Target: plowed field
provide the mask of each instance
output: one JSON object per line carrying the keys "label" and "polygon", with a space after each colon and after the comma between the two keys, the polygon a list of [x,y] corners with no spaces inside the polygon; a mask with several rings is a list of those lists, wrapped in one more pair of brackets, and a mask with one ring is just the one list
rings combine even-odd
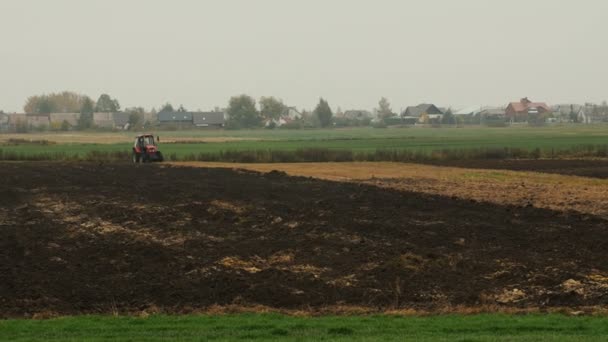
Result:
{"label": "plowed field", "polygon": [[33,163],[2,163],[0,171],[0,317],[19,316],[48,312],[60,314],[132,312],[154,309],[169,312],[192,312],[216,306],[264,306],[272,308],[315,311],[330,307],[361,307],[376,310],[399,309],[437,310],[453,307],[534,308],[585,307],[608,305],[608,220],[590,212],[551,209],[530,205],[503,204],[357,182],[339,182],[306,177],[295,177],[279,172],[262,173],[216,168],[197,168],[161,165]]}

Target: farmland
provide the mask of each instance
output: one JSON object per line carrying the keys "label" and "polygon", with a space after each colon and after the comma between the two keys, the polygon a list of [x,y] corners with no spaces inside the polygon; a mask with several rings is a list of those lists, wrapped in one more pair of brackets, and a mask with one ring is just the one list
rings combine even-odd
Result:
{"label": "farmland", "polygon": [[0,339],[23,340],[163,340],[305,339],[326,340],[490,340],[494,339],[593,340],[605,336],[608,281],[608,162],[605,158],[463,159],[427,159],[424,164],[369,161],[270,163],[200,162],[188,155],[272,149],[294,152],[303,147],[375,153],[376,149],[430,151],[457,146],[467,149],[489,146],[552,150],[558,147],[579,152],[578,145],[606,146],[605,128],[583,126],[509,129],[362,129],[315,131],[233,131],[161,132],[161,150],[176,159],[158,165],[134,164],[122,159],[86,160],[93,150],[128,157],[131,136],[123,133],[20,135],[0,136],[0,149],[25,155],[48,154],[42,160],[0,161],[0,316]]}
{"label": "farmland", "polygon": [[[602,180],[580,180],[576,177],[538,176],[529,181],[554,190],[555,184],[564,183],[574,195],[557,200],[541,196],[546,188],[518,189],[505,203],[487,200],[490,194],[456,188],[450,197],[433,182],[450,186],[449,175],[444,183],[430,172],[427,184],[408,186],[407,170],[399,177],[342,182],[306,177],[294,177],[276,170],[266,173],[221,168],[83,163],[3,163],[0,174],[3,180],[1,258],[8,261],[0,264],[3,302],[1,315],[12,317],[47,312],[58,314],[139,312],[152,309],[175,313],[197,312],[215,305],[261,306],[279,309],[325,311],[340,307],[362,307],[372,311],[404,308],[431,311],[462,307],[492,310],[533,308],[550,310],[565,307],[581,310],[606,305],[605,290],[608,286],[608,271],[605,267],[607,232],[604,205],[594,203],[607,187]],[[497,188],[517,175],[493,175],[467,170],[472,182],[485,177],[488,187]],[[579,193],[575,190],[589,188],[595,182],[600,188]]]}
{"label": "farmland", "polygon": [[[451,128],[437,129],[403,128],[382,129],[366,128],[323,130],[272,130],[230,131],[178,131],[160,132],[162,148],[165,155],[177,160],[195,160],[212,161],[223,152],[248,152],[257,151],[292,152],[298,150],[321,150],[345,151],[355,154],[373,154],[379,151],[406,151],[428,155],[440,150],[492,150],[508,148],[523,150],[519,153],[529,153],[538,149],[537,154],[551,156],[555,154],[572,155],[593,153],[602,156],[608,155],[607,145],[608,129],[604,126],[577,126],[568,125],[540,128],[526,127],[504,128]],[[39,156],[34,159],[72,159],[85,158],[88,152],[117,153],[128,152],[132,143],[132,134],[122,133],[61,133],[0,135],[0,149],[5,155],[13,155],[3,159],[25,159],[29,156]],[[30,140],[47,141],[51,144],[41,148],[38,144],[26,143]],[[21,143],[10,143],[10,138]]]}

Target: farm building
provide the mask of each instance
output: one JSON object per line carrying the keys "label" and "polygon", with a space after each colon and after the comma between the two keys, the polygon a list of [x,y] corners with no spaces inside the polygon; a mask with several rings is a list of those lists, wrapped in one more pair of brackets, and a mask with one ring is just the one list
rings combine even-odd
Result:
{"label": "farm building", "polygon": [[158,112],[158,122],[161,124],[189,123],[192,124],[193,120],[192,113],[188,112]]}
{"label": "farm building", "polygon": [[56,128],[61,127],[61,124],[62,126],[64,122],[67,122],[70,127],[74,127],[78,125],[78,122],[80,118],[80,113],[52,113],[49,115],[50,123],[51,127]]}
{"label": "farm building", "polygon": [[513,122],[524,122],[528,121],[529,117],[537,115],[543,115],[551,113],[551,109],[546,103],[542,102],[532,102],[527,97],[522,99],[518,102],[512,102],[507,106],[506,111],[506,115],[509,120]]}
{"label": "farm building", "polygon": [[8,115],[8,129],[12,131],[18,131],[27,130],[27,115],[25,114],[20,114],[14,113]]}
{"label": "farm building", "polygon": [[224,127],[225,123],[225,116],[223,112],[194,112],[190,114],[192,114],[193,122],[194,126],[198,127],[219,128]]}
{"label": "farm building", "polygon": [[31,128],[48,128],[50,125],[50,119],[49,115],[43,115],[29,114],[25,116],[27,121],[27,126]]}
{"label": "farm building", "polygon": [[8,114],[8,121],[9,129],[14,130],[17,126],[22,125],[28,126],[27,125],[27,118],[26,114],[19,114],[16,113],[12,114]]}
{"label": "farm building", "polygon": [[93,122],[96,127],[105,128],[113,128],[115,127],[113,117],[113,113],[97,112],[98,113],[93,113]]}

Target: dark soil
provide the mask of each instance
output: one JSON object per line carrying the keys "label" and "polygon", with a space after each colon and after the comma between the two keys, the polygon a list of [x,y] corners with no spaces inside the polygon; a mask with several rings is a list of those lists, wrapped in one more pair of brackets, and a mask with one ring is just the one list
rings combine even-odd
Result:
{"label": "dark soil", "polygon": [[28,316],[45,311],[61,314],[130,312],[154,308],[169,312],[189,312],[217,305],[263,305],[275,308],[312,310],[334,305],[367,307],[377,309],[402,308],[432,309],[454,306],[502,305],[508,307],[572,307],[608,304],[608,222],[595,217],[532,208],[500,206],[354,184],[290,177],[278,172],[267,174],[226,170],[127,164],[1,163],[0,174],[0,317]]}
{"label": "dark soil", "polygon": [[608,159],[568,160],[499,160],[485,159],[483,160],[467,160],[443,161],[431,164],[436,165],[457,167],[481,169],[491,169],[521,171],[530,171],[557,174],[608,179]]}

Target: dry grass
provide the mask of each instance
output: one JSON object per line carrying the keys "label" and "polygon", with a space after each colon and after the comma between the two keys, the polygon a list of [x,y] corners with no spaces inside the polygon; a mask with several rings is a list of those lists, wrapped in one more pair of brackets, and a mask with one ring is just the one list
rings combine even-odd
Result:
{"label": "dry grass", "polygon": [[427,165],[379,162],[375,163],[328,163],[242,164],[186,162],[172,165],[186,166],[243,169],[261,172],[281,171],[294,176],[312,177],[334,181],[361,182],[387,188],[447,196],[462,199],[493,203],[503,205],[530,206],[565,212],[570,211],[608,217],[608,180],[530,172],[486,170],[431,166]]}

